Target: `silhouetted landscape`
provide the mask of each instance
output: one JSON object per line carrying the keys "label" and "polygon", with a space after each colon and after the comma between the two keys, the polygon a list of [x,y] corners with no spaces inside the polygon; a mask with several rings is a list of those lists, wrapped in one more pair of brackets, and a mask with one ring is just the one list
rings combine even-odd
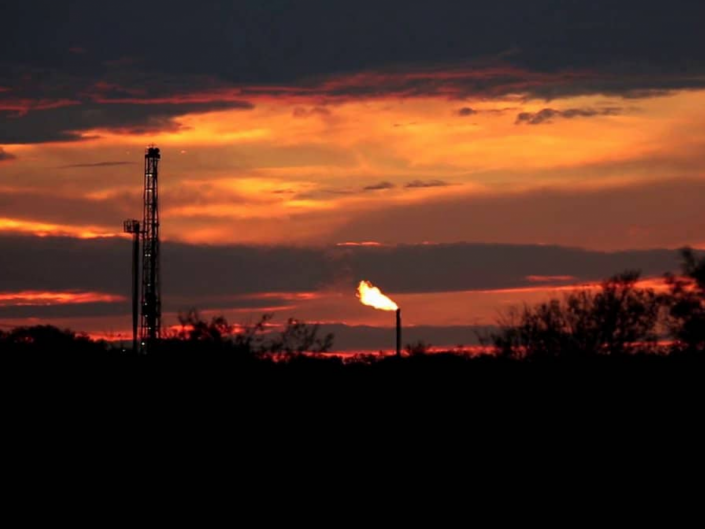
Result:
{"label": "silhouetted landscape", "polygon": [[638,287],[639,273],[634,271],[622,273],[606,280],[595,290],[580,289],[538,305],[513,308],[501,317],[495,328],[481,334],[482,352],[444,351],[432,352],[424,342],[406,345],[401,356],[383,354],[333,355],[335,336],[321,333],[319,326],[290,319],[281,331],[268,331],[269,314],[252,325],[231,325],[223,316],[205,320],[195,309],[179,315],[180,329],[167,334],[148,356],[106,341],[94,341],[83,335],[49,326],[22,327],[0,334],[0,349],[6,363],[48,362],[53,365],[71,364],[76,360],[92,365],[108,362],[112,365],[141,364],[187,369],[208,366],[223,374],[222,370],[241,376],[292,373],[318,376],[332,374],[391,376],[402,374],[426,377],[445,376],[457,381],[476,381],[488,376],[493,379],[525,373],[576,373],[575,369],[586,376],[597,373],[627,374],[645,368],[655,373],[672,370],[699,371],[705,362],[705,258],[698,258],[691,249],[683,249],[681,275],[666,274],[667,292]]}
{"label": "silhouetted landscape", "polygon": [[320,406],[341,386],[352,396],[364,395],[371,385],[402,386],[393,403],[448,387],[478,393],[454,423],[472,425],[477,409],[520,388],[522,395],[540,393],[548,384],[554,402],[576,388],[596,396],[607,386],[657,390],[673,375],[687,387],[698,387],[705,360],[705,47],[701,46],[705,2],[505,1],[264,2],[260,0],[148,2],[31,1],[4,2],[0,14],[0,357],[7,380],[39,381],[63,392],[77,382],[117,381],[110,389],[120,398],[130,394],[136,379],[173,386],[173,392],[246,391],[233,402],[247,406],[281,384],[300,391],[313,379],[328,385],[311,400]]}

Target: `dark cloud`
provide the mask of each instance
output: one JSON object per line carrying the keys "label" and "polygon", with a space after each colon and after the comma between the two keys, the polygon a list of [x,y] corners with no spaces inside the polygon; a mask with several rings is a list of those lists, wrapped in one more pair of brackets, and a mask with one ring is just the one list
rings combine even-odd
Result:
{"label": "dark cloud", "polygon": [[1,147],[0,148],[0,162],[14,160],[16,159],[16,156],[6,151]]}
{"label": "dark cloud", "polygon": [[[705,7],[700,1],[676,0],[667,6],[657,0],[594,0],[590,2],[539,0],[529,3],[522,0],[481,0],[459,4],[452,0],[386,1],[362,0],[345,4],[316,0],[297,4],[276,0],[264,3],[259,0],[214,0],[205,6],[196,2],[156,0],[147,4],[134,0],[124,0],[111,6],[98,6],[87,0],[73,1],[69,9],[48,0],[4,4],[0,35],[0,62],[16,61],[45,67],[86,68],[97,68],[129,58],[158,73],[208,74],[236,82],[275,83],[336,72],[374,69],[387,65],[417,63],[433,64],[499,56],[532,70],[551,71],[581,68],[600,71],[642,65],[664,72],[670,71],[693,75],[702,69],[701,22],[705,17]],[[62,64],[73,54],[67,49],[77,46],[91,50],[91,54],[74,56],[74,63]],[[154,20],[169,30],[154,38]],[[124,31],[125,26],[132,28],[128,36]]]}
{"label": "dark cloud", "polygon": [[192,113],[202,113],[227,109],[241,109],[245,110],[253,108],[252,104],[242,101],[228,101],[226,102],[174,104],[102,104],[92,103],[80,105],[73,105],[28,112],[22,115],[0,112],[0,143],[17,144],[78,141],[85,138],[86,131],[109,131],[118,133],[141,134],[170,131],[175,132],[182,128],[177,117]]}
{"label": "dark cloud", "polygon": [[472,116],[480,114],[492,114],[496,115],[499,114],[503,114],[509,111],[516,110],[516,108],[509,107],[505,108],[491,109],[481,109],[483,110],[474,109],[467,107],[465,107],[458,110],[456,114],[461,117],[465,117]]}
{"label": "dark cloud", "polygon": [[[628,251],[608,253],[553,246],[485,244],[460,243],[456,244],[341,247],[202,246],[167,242],[163,243],[164,296],[184,304],[233,296],[272,292],[311,292],[343,282],[346,289],[364,277],[382,284],[390,291],[400,293],[501,289],[533,285],[528,276],[573,276],[581,280],[598,280],[628,268],[640,268],[649,276],[677,269],[678,253],[672,250]],[[31,290],[75,290],[103,292],[129,296],[129,279],[130,241],[121,239],[79,239],[47,237],[0,236],[0,292]],[[230,306],[251,306],[252,300],[230,301]]]}
{"label": "dark cloud", "polygon": [[128,165],[136,165],[136,162],[118,161],[108,161],[104,162],[89,163],[81,164],[77,164],[67,165],[58,167],[62,169],[71,168],[87,168],[106,167],[110,167]]}
{"label": "dark cloud", "polygon": [[[308,291],[316,288],[328,277],[326,252],[313,249],[266,247],[228,246],[216,247],[187,245],[163,242],[164,285],[166,295],[180,297],[201,296],[206,297],[274,291]],[[129,284],[125,283],[125,272],[129,272],[130,242],[122,239],[101,239],[87,240],[51,237],[44,238],[0,236],[0,252],[3,256],[0,265],[0,291],[35,290],[81,290],[113,293],[123,295],[129,294]]]}
{"label": "dark cloud", "polygon": [[568,119],[579,118],[587,118],[601,116],[612,116],[621,114],[623,109],[615,107],[598,109],[588,108],[577,108],[562,110],[556,110],[551,108],[547,108],[535,113],[525,112],[518,115],[516,120],[516,124],[523,124],[536,125],[550,123],[556,118],[563,118]]}
{"label": "dark cloud", "polygon": [[393,183],[386,181],[363,187],[363,191],[367,192],[368,191],[372,191],[385,190],[392,189],[396,187]]}
{"label": "dark cloud", "polygon": [[429,180],[425,181],[419,180],[415,180],[406,184],[404,187],[408,189],[421,188],[442,187],[449,186],[449,183],[441,180]]}
{"label": "dark cloud", "polygon": [[[200,110],[192,104],[213,105],[260,95],[309,99],[373,97],[383,95],[491,98],[511,94],[548,100],[584,94],[601,94],[635,98],[654,97],[677,90],[705,87],[705,49],[701,44],[701,23],[705,16],[705,3],[685,0],[669,4],[668,10],[657,0],[571,2],[508,0],[459,3],[446,0],[409,2],[392,0],[383,3],[362,0],[344,5],[318,0],[304,3],[216,0],[205,6],[187,0],[144,2],[128,0],[107,7],[83,0],[72,2],[69,9],[47,0],[5,3],[0,23],[0,101],[0,108],[16,113],[44,107],[40,118],[0,116],[0,142],[76,141],[82,131],[101,128],[140,132],[177,129],[176,116]],[[119,102],[125,105],[145,104],[141,111],[125,107],[108,108]],[[155,39],[154,20],[168,30]],[[50,109],[76,102],[63,112]]]}
{"label": "dark cloud", "polygon": [[314,189],[314,190],[296,194],[294,199],[309,200],[327,200],[331,198],[331,196],[347,196],[361,193],[360,190],[355,188],[322,188],[320,189]]}
{"label": "dark cloud", "polygon": [[[705,218],[701,213],[705,207],[705,181],[682,178],[589,189],[583,187],[555,189],[536,189],[525,192],[459,195],[411,205],[389,204],[384,208],[353,219],[330,236],[330,241],[355,241],[374,240],[384,242],[420,243],[424,241],[449,242],[466,240],[507,243],[531,242],[608,249],[631,248],[676,247],[700,242],[705,231]],[[612,171],[619,177],[619,165]]]}
{"label": "dark cloud", "polygon": [[678,258],[676,252],[665,250],[604,253],[553,246],[476,244],[459,243],[434,245],[403,245],[392,247],[358,247],[350,249],[347,258],[350,268],[357,277],[373,278],[391,292],[429,292],[515,288],[532,285],[526,276],[533,275],[571,275],[583,280],[598,280],[628,268],[642,269],[646,274],[658,274],[677,268]]}

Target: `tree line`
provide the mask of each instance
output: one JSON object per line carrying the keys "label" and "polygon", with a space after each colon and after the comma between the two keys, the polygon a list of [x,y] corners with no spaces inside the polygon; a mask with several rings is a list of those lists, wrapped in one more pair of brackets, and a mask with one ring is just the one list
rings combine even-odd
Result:
{"label": "tree line", "polygon": [[705,348],[705,259],[698,257],[691,248],[681,250],[682,262],[680,275],[665,274],[666,291],[662,292],[639,286],[640,275],[639,271],[626,271],[602,282],[598,290],[580,289],[567,294],[561,299],[555,299],[534,305],[511,309],[498,320],[498,330],[483,334],[480,339],[484,344],[493,346],[500,356],[510,358],[546,358],[569,357],[575,358],[603,355],[620,356],[638,354],[684,354],[701,353]]}
{"label": "tree line", "polygon": [[[494,329],[479,336],[481,343],[495,352],[497,357],[507,359],[587,358],[603,356],[622,357],[649,354],[689,355],[705,352],[705,258],[699,258],[691,248],[681,250],[682,262],[680,274],[665,274],[665,290],[640,287],[640,272],[627,271],[606,280],[596,289],[577,289],[558,299],[511,309],[501,316]],[[183,357],[224,355],[247,360],[288,360],[331,350],[334,342],[333,334],[321,334],[319,326],[291,319],[276,330],[271,324],[272,315],[265,315],[251,325],[231,325],[222,315],[205,320],[197,310],[193,309],[179,315],[179,327],[168,333],[154,352],[155,356]],[[3,354],[20,356],[69,354],[92,357],[99,353],[125,354],[126,350],[104,341],[93,341],[84,335],[50,326],[18,327],[8,332],[0,331],[0,350]],[[406,346],[406,358],[428,357],[428,344],[419,343]],[[374,362],[373,356],[364,356],[364,362]]]}

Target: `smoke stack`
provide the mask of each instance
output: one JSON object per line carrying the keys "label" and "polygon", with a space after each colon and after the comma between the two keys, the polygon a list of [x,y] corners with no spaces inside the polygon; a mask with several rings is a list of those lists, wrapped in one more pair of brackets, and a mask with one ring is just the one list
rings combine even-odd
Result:
{"label": "smoke stack", "polygon": [[396,353],[397,357],[401,357],[401,344],[402,340],[401,333],[401,310],[399,307],[396,311]]}
{"label": "smoke stack", "polygon": [[124,232],[129,233],[133,235],[132,277],[132,306],[133,328],[133,351],[135,354],[138,350],[138,320],[139,316],[138,307],[139,285],[138,283],[139,267],[139,238],[141,233],[140,228],[140,222],[136,220],[131,219],[124,222]]}
{"label": "smoke stack", "polygon": [[362,280],[359,284],[357,291],[357,296],[364,305],[372,307],[379,310],[388,311],[396,311],[396,353],[397,357],[401,357],[401,312],[397,304],[385,295],[376,287],[370,283],[371,282]]}

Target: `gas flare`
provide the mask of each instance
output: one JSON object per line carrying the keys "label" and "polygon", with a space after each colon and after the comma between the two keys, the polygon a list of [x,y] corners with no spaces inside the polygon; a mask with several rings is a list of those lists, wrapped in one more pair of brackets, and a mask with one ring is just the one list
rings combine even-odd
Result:
{"label": "gas flare", "polygon": [[386,296],[376,287],[369,282],[364,280],[360,282],[357,291],[357,296],[364,305],[372,307],[379,310],[390,311],[395,311],[399,309],[396,303]]}

